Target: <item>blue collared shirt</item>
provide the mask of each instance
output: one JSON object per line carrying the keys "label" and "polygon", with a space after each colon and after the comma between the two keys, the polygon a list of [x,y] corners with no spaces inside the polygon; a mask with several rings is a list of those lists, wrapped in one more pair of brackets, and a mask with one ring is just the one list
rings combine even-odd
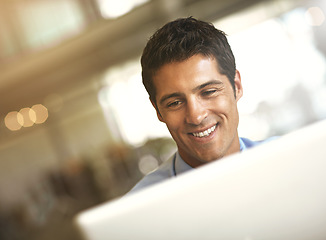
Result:
{"label": "blue collared shirt", "polygon": [[[174,155],[162,164],[155,170],[147,175],[142,179],[133,187],[129,193],[144,188],[148,186],[179,175],[190,170],[195,169],[188,164],[180,157],[178,150]],[[270,141],[272,138],[262,141],[253,141],[249,139],[245,138],[239,138],[240,148],[240,152],[260,144],[264,142]]]}

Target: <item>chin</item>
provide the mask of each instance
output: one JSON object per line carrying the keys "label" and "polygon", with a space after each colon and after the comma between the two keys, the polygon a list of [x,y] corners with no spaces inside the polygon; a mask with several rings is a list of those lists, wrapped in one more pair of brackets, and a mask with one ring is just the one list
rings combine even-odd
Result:
{"label": "chin", "polygon": [[199,160],[200,158],[201,162],[208,162],[206,163],[211,162],[218,160],[224,156],[220,154],[211,154],[209,155],[200,157]]}

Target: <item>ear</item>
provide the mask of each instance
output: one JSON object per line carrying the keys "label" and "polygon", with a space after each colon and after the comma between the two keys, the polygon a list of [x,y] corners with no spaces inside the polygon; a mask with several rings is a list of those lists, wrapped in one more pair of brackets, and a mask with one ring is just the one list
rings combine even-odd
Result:
{"label": "ear", "polygon": [[163,118],[161,114],[158,109],[157,105],[150,97],[150,100],[152,104],[156,111],[157,116],[159,120],[159,121],[164,122]]}
{"label": "ear", "polygon": [[241,81],[241,76],[239,71],[237,69],[236,71],[235,77],[234,79],[235,89],[235,93],[236,101],[237,101],[242,97],[243,93],[243,89]]}

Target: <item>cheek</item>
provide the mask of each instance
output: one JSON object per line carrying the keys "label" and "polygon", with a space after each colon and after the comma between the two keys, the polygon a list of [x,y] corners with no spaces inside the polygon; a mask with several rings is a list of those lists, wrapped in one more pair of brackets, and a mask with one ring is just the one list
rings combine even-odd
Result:
{"label": "cheek", "polygon": [[223,114],[230,112],[232,112],[234,108],[233,105],[235,104],[228,98],[222,97],[218,99],[213,103],[215,105],[213,106],[215,110]]}
{"label": "cheek", "polygon": [[213,108],[214,106],[215,113],[218,113],[216,114],[221,115],[230,120],[230,119],[234,119],[236,121],[238,120],[238,116],[237,105],[235,99],[225,98],[220,98],[215,102]]}
{"label": "cheek", "polygon": [[176,112],[172,112],[174,113],[165,114],[164,119],[166,120],[164,121],[167,126],[167,127],[171,133],[178,130],[182,125],[183,119],[182,115]]}

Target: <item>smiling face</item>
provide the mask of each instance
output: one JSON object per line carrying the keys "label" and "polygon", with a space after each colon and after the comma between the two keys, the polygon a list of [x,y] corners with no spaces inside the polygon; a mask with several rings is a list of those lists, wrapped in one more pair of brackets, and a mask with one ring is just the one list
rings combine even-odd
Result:
{"label": "smiling face", "polygon": [[237,108],[237,101],[242,97],[242,86],[239,72],[236,70],[235,81],[235,92],[226,76],[219,73],[218,68],[218,64],[215,59],[205,57],[201,55],[195,55],[185,61],[169,63],[161,67],[156,73],[153,78],[153,82],[156,90],[156,104],[152,103],[156,109],[159,120],[165,123],[177,145],[181,157],[191,166],[196,167],[208,162],[213,161],[225,156],[239,151],[240,147],[237,130],[239,118]]}

